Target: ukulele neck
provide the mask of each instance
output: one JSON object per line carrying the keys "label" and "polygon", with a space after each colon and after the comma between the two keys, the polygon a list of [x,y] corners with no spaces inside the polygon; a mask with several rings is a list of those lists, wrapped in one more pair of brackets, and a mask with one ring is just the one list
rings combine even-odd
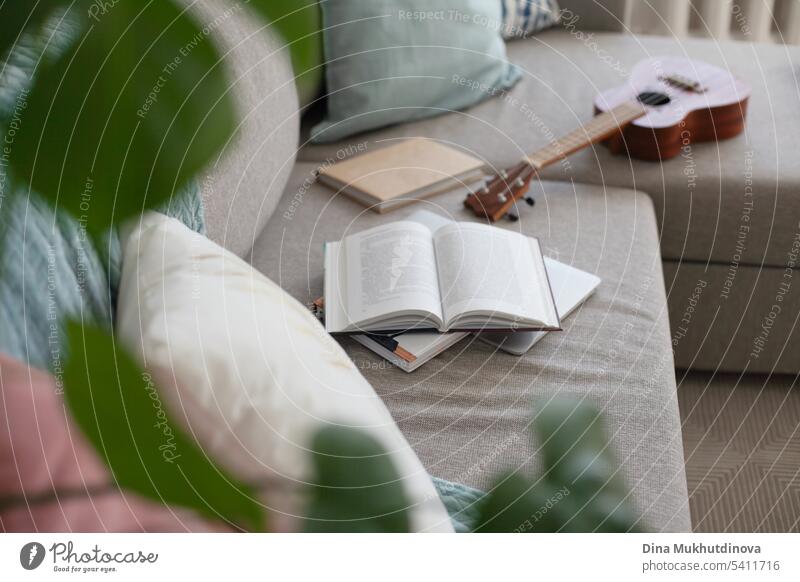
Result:
{"label": "ukulele neck", "polygon": [[641,103],[632,101],[600,114],[587,123],[547,146],[526,157],[519,163],[501,172],[490,179],[483,187],[467,196],[464,203],[476,216],[485,218],[493,222],[505,216],[518,200],[523,197],[528,190],[530,182],[539,170],[564,158],[575,152],[592,144],[609,138],[636,119],[645,115],[646,109]]}
{"label": "ukulele neck", "polygon": [[634,120],[646,114],[646,109],[641,103],[632,101],[620,105],[613,109],[595,116],[592,120],[548,145],[534,152],[525,158],[525,161],[535,169],[539,170],[559,161],[588,146],[602,141],[612,136]]}

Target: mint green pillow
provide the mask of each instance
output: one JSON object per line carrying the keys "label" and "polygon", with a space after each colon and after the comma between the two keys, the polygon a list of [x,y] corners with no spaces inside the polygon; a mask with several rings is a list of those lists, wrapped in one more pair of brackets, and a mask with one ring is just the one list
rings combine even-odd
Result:
{"label": "mint green pillow", "polygon": [[433,116],[470,106],[511,87],[521,77],[518,69],[507,61],[502,32],[502,11],[500,0],[328,0],[322,3],[327,90],[327,114],[325,120],[312,128],[311,139],[316,143],[336,141],[350,135],[389,125]]}

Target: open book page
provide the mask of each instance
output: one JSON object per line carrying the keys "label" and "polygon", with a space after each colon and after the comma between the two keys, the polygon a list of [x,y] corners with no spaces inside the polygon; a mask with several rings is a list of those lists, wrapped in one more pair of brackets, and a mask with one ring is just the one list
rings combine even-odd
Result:
{"label": "open book page", "polygon": [[449,328],[455,323],[460,327],[468,326],[467,315],[477,316],[485,322],[489,319],[509,319],[516,322],[521,318],[531,321],[546,322],[552,310],[542,289],[549,293],[549,283],[536,266],[542,260],[534,255],[532,245],[538,242],[523,235],[486,225],[454,222],[440,228],[435,232],[434,239],[445,323]]}
{"label": "open book page", "polygon": [[403,321],[419,321],[420,317],[428,317],[435,328],[441,325],[442,317],[436,261],[430,229],[415,222],[400,221],[374,228],[346,238],[344,242],[345,272],[344,280],[349,287],[338,294],[345,299],[348,320],[363,325],[390,316],[399,321],[389,327],[402,326]]}

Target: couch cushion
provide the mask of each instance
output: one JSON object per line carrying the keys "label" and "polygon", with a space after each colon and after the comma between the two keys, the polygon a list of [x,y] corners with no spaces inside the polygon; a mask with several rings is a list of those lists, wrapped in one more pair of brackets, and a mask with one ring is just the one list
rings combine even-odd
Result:
{"label": "couch cushion", "polygon": [[[754,85],[745,135],[717,144],[696,144],[665,164],[637,161],[612,155],[602,146],[573,155],[569,160],[544,172],[545,178],[636,188],[652,195],[662,236],[661,246],[664,259],[785,266],[800,214],[800,157],[800,134],[795,131],[777,131],[781,126],[800,127],[800,110],[797,106],[797,65],[800,61],[800,48],[742,43],[585,33],[574,27],[568,30],[547,31],[528,40],[508,44],[509,59],[523,69],[523,79],[513,91],[466,111],[453,113],[443,118],[394,127],[387,130],[354,138],[368,147],[379,146],[387,137],[424,136],[448,139],[493,164],[504,166],[590,118],[595,93],[622,84],[633,65],[644,58],[662,55],[685,55],[728,68]],[[305,161],[321,161],[341,150],[342,144],[324,147],[304,147],[298,157]]]}
{"label": "couch cushion", "polygon": [[[565,331],[549,335],[528,354],[518,359],[469,338],[409,376],[348,339],[341,340],[352,359],[382,397],[427,469],[435,476],[486,489],[501,470],[529,463],[536,451],[527,434],[533,397],[560,393],[589,398],[602,408],[627,480],[646,527],[656,530],[689,530],[689,521],[680,429],[657,233],[651,200],[635,191],[545,182],[536,188],[537,207],[523,212],[521,222],[500,224],[539,237],[548,255],[599,275],[604,280],[594,297],[565,322]],[[297,164],[283,199],[252,251],[251,262],[303,303],[322,295],[322,243],[383,222],[396,220],[421,207],[440,211],[457,220],[470,219],[458,195],[445,195],[381,216],[313,182],[314,164]]]}
{"label": "couch cushion", "polygon": [[240,121],[237,135],[208,169],[201,181],[208,235],[212,240],[240,255],[248,250],[270,216],[284,189],[295,156],[299,122],[298,103],[288,51],[263,21],[253,15],[244,3],[231,3],[226,0],[180,0],[187,5],[191,5],[199,26],[212,31],[228,70],[233,95]]}
{"label": "couch cushion", "polygon": [[[349,0],[329,0],[322,4],[325,37],[326,119],[312,128],[312,139],[316,142],[335,142],[347,136],[409,120],[433,117],[449,111],[461,109],[483,100],[495,92],[508,89],[520,79],[520,72],[508,63],[504,42],[500,34],[501,6],[498,2],[479,0],[439,0],[433,12],[429,0],[405,0],[399,5],[393,0],[372,0],[368,2],[353,2]],[[456,76],[487,88],[484,92],[464,91],[453,80]],[[469,19],[448,17],[451,14],[471,15]]]}

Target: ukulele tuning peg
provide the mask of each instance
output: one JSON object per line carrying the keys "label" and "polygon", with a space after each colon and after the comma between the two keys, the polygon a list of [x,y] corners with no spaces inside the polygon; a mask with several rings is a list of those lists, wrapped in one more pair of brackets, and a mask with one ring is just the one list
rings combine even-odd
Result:
{"label": "ukulele tuning peg", "polygon": [[506,215],[507,219],[511,222],[517,222],[520,218],[516,211],[510,210]]}
{"label": "ukulele tuning peg", "polygon": [[535,205],[535,201],[536,202],[534,198],[530,196],[529,196],[525,198],[525,202],[531,207]]}

